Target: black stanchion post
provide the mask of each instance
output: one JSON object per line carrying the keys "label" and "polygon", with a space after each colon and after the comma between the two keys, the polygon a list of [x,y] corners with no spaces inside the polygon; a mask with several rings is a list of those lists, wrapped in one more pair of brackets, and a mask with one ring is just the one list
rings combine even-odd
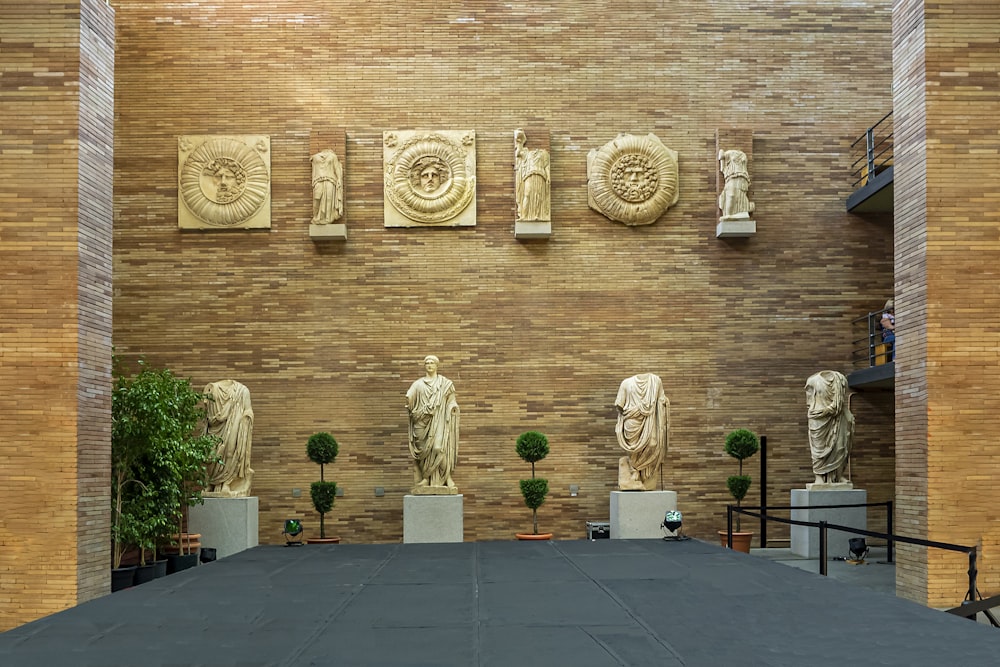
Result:
{"label": "black stanchion post", "polygon": [[886,532],[890,536],[887,541],[887,563],[894,563],[894,540],[892,539],[894,524],[894,505],[892,500],[886,502],[887,508],[887,528]]}
{"label": "black stanchion post", "polygon": [[820,561],[819,566],[819,573],[823,576],[827,576],[827,521],[819,521],[819,557]]}
{"label": "black stanchion post", "polygon": [[767,513],[767,435],[760,435],[760,491],[761,497],[760,536],[760,544],[761,548],[767,548],[767,521],[766,517]]}
{"label": "black stanchion post", "polygon": [[727,548],[732,549],[733,547],[732,539],[733,539],[733,505],[727,505]]}
{"label": "black stanchion post", "polygon": [[969,590],[967,596],[968,601],[976,601],[977,583],[977,547],[972,547],[969,553],[969,568],[968,572],[969,582]]}

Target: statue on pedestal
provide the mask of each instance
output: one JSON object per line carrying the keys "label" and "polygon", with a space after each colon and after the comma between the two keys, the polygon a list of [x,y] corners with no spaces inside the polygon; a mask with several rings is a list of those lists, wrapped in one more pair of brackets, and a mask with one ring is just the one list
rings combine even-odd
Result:
{"label": "statue on pedestal", "polygon": [[208,497],[245,497],[249,495],[254,472],[250,467],[250,460],[254,413],[251,406],[249,389],[235,380],[226,380],[208,384],[203,392],[211,397],[206,406],[207,420],[206,433],[220,437],[216,452],[219,463],[209,463],[207,470],[209,483],[202,495]]}
{"label": "statue on pedestal", "polygon": [[413,495],[455,495],[458,491],[452,477],[457,458],[459,438],[459,408],[453,383],[445,377],[437,373],[439,358],[429,354],[424,360],[426,375],[412,383],[406,394],[406,406],[409,418],[409,452],[413,461],[414,485]]}
{"label": "statue on pedestal", "polygon": [[847,379],[842,373],[827,370],[819,372],[809,377],[805,385],[808,420],[809,441],[815,482],[805,485],[808,490],[819,486],[826,488],[854,488],[847,475],[847,471],[854,432],[854,418],[849,408]]}
{"label": "statue on pedestal", "polygon": [[669,401],[664,392],[661,379],[653,373],[644,373],[622,380],[615,402],[619,412],[616,428],[618,443],[629,454],[619,459],[619,489],[644,491],[656,489],[656,477],[666,453],[668,442],[669,416]]}

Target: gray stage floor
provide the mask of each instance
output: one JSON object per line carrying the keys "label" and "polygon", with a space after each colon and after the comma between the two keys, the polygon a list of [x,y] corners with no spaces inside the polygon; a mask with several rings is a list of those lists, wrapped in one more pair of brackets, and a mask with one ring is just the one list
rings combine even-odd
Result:
{"label": "gray stage floor", "polygon": [[[514,541],[427,545],[264,546],[96,600],[0,635],[0,666],[211,666],[316,665],[566,667],[747,665],[752,666],[938,665],[993,666],[1000,664],[1000,630],[915,604],[886,593],[816,574],[764,557],[741,555],[701,541],[621,540],[526,542]],[[892,566],[871,564],[867,573]]]}

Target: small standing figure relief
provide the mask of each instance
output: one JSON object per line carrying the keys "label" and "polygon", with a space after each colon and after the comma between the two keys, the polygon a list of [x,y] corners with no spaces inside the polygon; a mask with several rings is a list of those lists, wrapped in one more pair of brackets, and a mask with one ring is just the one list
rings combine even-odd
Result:
{"label": "small standing figure relief", "polygon": [[334,223],[342,217],[343,211],[343,176],[341,164],[333,150],[325,149],[311,157],[312,168],[313,210],[312,224],[321,225]]}
{"label": "small standing figure relief", "polygon": [[720,150],[718,156],[721,171],[725,180],[723,190],[719,197],[719,207],[723,213],[719,221],[749,219],[755,210],[755,204],[749,200],[749,190],[751,182],[748,172],[748,161],[745,153],[738,150]]}
{"label": "small standing figure relief", "polygon": [[548,151],[541,149],[526,149],[526,135],[522,129],[517,129],[514,134],[515,144],[515,178],[516,220],[524,222],[542,221],[547,222],[551,220],[550,205],[550,159]]}

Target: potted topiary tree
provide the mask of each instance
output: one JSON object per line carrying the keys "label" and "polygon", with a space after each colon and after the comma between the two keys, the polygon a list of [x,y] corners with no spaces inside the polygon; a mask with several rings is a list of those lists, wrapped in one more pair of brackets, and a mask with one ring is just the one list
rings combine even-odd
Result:
{"label": "potted topiary tree", "polygon": [[[724,450],[728,455],[739,460],[739,474],[727,477],[727,487],[731,495],[737,502],[737,508],[739,508],[751,485],[751,476],[743,474],[743,461],[757,453],[759,446],[759,439],[756,433],[748,429],[735,429],[726,435]],[[749,554],[753,533],[741,531],[741,514],[737,512],[733,539],[733,549]],[[722,546],[727,546],[728,540],[728,531],[719,531]]]}
{"label": "potted topiary tree", "polygon": [[531,431],[520,434],[516,442],[516,451],[520,458],[532,465],[532,478],[525,480],[520,480],[520,488],[525,504],[533,511],[533,530],[532,534],[517,533],[516,537],[520,540],[547,540],[552,538],[552,533],[538,533],[537,510],[544,502],[548,491],[548,484],[546,479],[535,477],[535,462],[543,459],[549,454],[549,446],[547,437],[540,432]]}
{"label": "potted topiary tree", "polygon": [[315,509],[320,515],[320,538],[307,538],[307,544],[328,544],[339,543],[340,537],[326,537],[324,517],[332,508],[335,501],[336,483],[324,481],[324,466],[333,462],[339,453],[339,446],[333,436],[325,432],[318,432],[309,437],[307,444],[307,454],[310,460],[320,465],[321,475],[320,481],[311,483],[311,498]]}

